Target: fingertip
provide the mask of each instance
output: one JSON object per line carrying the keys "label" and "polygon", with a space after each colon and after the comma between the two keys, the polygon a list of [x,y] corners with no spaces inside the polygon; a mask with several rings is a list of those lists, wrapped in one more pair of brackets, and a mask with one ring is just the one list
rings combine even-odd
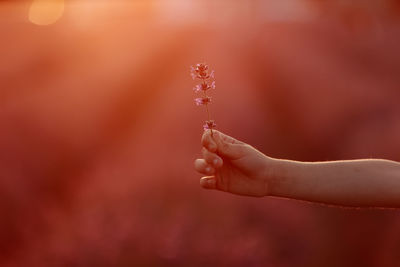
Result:
{"label": "fingertip", "polygon": [[205,129],[202,136],[202,141],[204,142],[206,139],[209,134],[210,136],[211,131],[210,133],[210,129]]}
{"label": "fingertip", "polygon": [[201,187],[205,188],[206,189],[215,189],[216,187],[216,182],[215,177],[204,177],[200,179],[200,183]]}
{"label": "fingertip", "polygon": [[194,162],[194,167],[197,168],[201,163],[202,159],[196,159]]}
{"label": "fingertip", "polygon": [[196,159],[194,163],[194,167],[197,172],[207,175],[213,175],[215,172],[216,171],[214,167],[206,162],[204,159]]}

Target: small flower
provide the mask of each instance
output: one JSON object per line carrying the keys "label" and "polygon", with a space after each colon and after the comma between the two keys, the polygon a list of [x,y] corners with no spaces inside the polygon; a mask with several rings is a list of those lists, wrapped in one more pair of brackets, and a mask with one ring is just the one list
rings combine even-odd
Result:
{"label": "small flower", "polygon": [[[210,87],[212,87],[209,89],[215,89],[216,85],[215,86],[215,81],[212,82]],[[213,77],[214,77],[213,73],[215,72],[212,72]]]}
{"label": "small flower", "polygon": [[208,120],[210,121],[206,121],[206,122],[203,126],[204,130],[216,128],[217,125],[216,124],[214,120]]}
{"label": "small flower", "polygon": [[193,89],[196,93],[200,91],[207,91],[211,89],[215,89],[215,81],[213,81],[210,86],[208,83],[204,83],[196,85]]}
{"label": "small flower", "polygon": [[203,105],[205,105],[211,102],[211,97],[207,96],[205,97],[195,98],[195,100],[194,98],[195,102],[198,106]]}
{"label": "small flower", "polygon": [[200,85],[196,85],[193,89],[196,93],[200,91],[201,89],[202,91],[202,84],[198,84]]}
{"label": "small flower", "polygon": [[191,66],[191,75],[194,80],[196,78],[205,80],[210,78],[214,78],[214,71],[213,71],[209,74],[208,72],[209,66],[203,63],[199,63],[194,66]]}

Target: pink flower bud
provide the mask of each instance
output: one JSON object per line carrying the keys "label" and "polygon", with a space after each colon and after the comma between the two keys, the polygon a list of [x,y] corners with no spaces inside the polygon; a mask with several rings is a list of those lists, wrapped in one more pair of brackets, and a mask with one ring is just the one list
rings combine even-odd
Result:
{"label": "pink flower bud", "polygon": [[196,93],[200,91],[207,91],[211,89],[215,89],[215,81],[213,81],[210,86],[207,82],[205,82],[201,84],[196,85],[193,89]]}
{"label": "pink flower bud", "polygon": [[204,130],[216,128],[217,125],[216,124],[214,120],[208,120],[210,121],[206,121],[206,122],[203,126]]}
{"label": "pink flower bud", "polygon": [[211,102],[211,97],[207,96],[205,97],[195,98],[195,102],[199,107],[199,105],[203,105],[207,104]]}
{"label": "pink flower bud", "polygon": [[194,66],[191,66],[191,75],[193,79],[197,78],[199,79],[206,80],[210,78],[214,78],[214,71],[212,71],[209,75],[208,71],[209,69],[208,65],[207,65],[203,63],[199,63]]}

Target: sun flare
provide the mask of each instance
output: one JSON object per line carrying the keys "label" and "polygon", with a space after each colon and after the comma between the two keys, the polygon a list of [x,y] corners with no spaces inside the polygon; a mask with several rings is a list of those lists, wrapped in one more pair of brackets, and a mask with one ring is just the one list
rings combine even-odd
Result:
{"label": "sun flare", "polygon": [[29,10],[29,21],[37,25],[49,25],[54,23],[58,21],[62,16],[64,12],[64,0],[33,0]]}

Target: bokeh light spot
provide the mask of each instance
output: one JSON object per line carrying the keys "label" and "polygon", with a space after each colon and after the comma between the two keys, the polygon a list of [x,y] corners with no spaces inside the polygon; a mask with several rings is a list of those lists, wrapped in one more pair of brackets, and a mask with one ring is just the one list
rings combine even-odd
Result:
{"label": "bokeh light spot", "polygon": [[49,25],[54,23],[58,21],[62,16],[64,12],[64,0],[34,0],[31,5],[29,11],[29,21],[37,25]]}

